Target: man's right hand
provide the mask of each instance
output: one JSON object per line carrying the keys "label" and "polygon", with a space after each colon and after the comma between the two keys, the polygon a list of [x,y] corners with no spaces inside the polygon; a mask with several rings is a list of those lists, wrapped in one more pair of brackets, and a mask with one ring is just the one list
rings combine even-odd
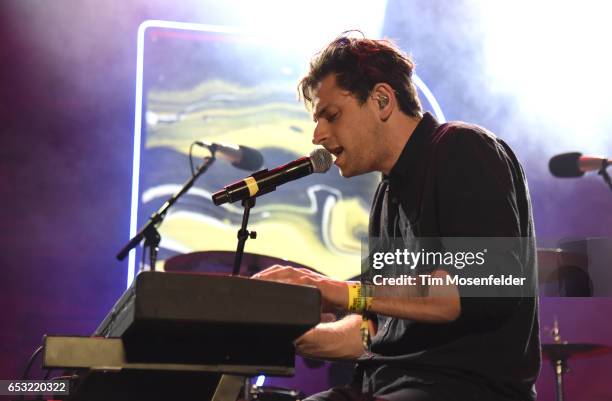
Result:
{"label": "man's right hand", "polygon": [[328,323],[321,323],[300,337],[295,341],[296,351],[301,355],[309,358],[331,360],[355,360],[361,356],[365,351],[363,345],[360,330],[363,318],[359,315],[351,314],[340,320]]}

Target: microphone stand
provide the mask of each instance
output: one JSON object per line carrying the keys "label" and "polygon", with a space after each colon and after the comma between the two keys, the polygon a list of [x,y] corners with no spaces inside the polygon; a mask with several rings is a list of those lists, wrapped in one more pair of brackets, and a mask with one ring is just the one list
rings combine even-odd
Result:
{"label": "microphone stand", "polygon": [[599,176],[600,174],[604,180],[611,190],[612,190],[612,181],[609,174],[607,172],[607,168],[609,164],[607,159],[602,160],[602,166],[600,170],[598,172]]}
{"label": "microphone stand", "polygon": [[255,240],[258,234],[254,231],[248,231],[247,228],[250,213],[250,209],[255,206],[255,197],[250,197],[242,201],[242,205],[244,209],[241,227],[237,233],[238,242],[237,247],[234,263],[232,274],[234,276],[239,275],[240,267],[244,252],[246,241],[250,238]]}
{"label": "microphone stand", "polygon": [[[162,222],[168,210],[183,194],[189,190],[200,176],[205,173],[215,160],[214,152],[211,157],[207,157],[188,181],[184,184],[182,188],[168,199],[157,212],[153,213],[147,222],[134,237],[130,239],[126,245],[122,248],[116,256],[117,260],[123,260],[133,248],[135,248],[144,238],[143,251],[149,248],[150,270],[155,272],[155,268],[161,237],[156,227]],[[142,266],[144,269],[144,258],[145,252],[143,252],[143,261]]]}

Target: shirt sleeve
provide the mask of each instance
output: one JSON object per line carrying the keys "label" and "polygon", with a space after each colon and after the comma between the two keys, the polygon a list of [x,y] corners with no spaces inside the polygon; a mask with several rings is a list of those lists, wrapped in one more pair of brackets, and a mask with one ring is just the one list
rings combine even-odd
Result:
{"label": "shirt sleeve", "polygon": [[[468,266],[458,269],[454,266],[443,266],[449,274],[467,278],[477,278],[506,276],[523,277],[524,267],[521,262],[520,216],[517,200],[516,184],[513,171],[514,165],[504,148],[494,135],[477,126],[452,128],[440,137],[436,157],[436,183],[439,230],[444,250],[455,253],[470,250],[475,252],[486,249],[483,266]],[[516,307],[520,301],[521,288],[509,286],[459,286],[463,317],[470,319],[503,321]]]}

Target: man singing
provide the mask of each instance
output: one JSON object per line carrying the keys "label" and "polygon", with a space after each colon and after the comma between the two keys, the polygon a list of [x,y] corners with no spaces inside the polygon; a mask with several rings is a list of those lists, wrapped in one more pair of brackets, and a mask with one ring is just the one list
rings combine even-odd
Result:
{"label": "man singing", "polygon": [[[316,126],[312,142],[324,147],[336,156],[335,163],[346,178],[375,171],[383,173],[370,213],[369,234],[372,238],[508,237],[533,239],[513,256],[522,271],[532,271],[535,263],[534,231],[529,194],[523,170],[513,152],[505,143],[483,128],[462,122],[439,124],[430,113],[423,113],[412,78],[414,63],[389,41],[340,36],[312,59],[308,75],[298,84],[301,96],[312,111]],[[315,401],[358,400],[535,400],[534,384],[540,368],[540,349],[537,295],[499,298],[467,297],[455,286],[431,286],[418,296],[388,296],[364,290],[359,282],[337,281],[310,271],[287,266],[273,266],[253,277],[260,279],[317,286],[321,292],[325,311],[344,310],[350,313],[340,320],[319,324],[296,341],[297,352],[309,358],[356,361],[354,382],[310,397]],[[445,278],[450,271],[441,267],[430,270],[431,277]]]}

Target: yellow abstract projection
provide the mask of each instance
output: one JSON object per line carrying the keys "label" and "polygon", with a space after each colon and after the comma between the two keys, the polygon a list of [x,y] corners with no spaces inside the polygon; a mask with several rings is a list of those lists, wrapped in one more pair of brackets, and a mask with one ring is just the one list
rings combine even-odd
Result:
{"label": "yellow abstract projection", "polygon": [[[153,155],[144,167],[147,179],[144,183],[141,202],[154,209],[189,178],[188,149],[194,140],[245,145],[258,150],[264,155],[265,167],[271,169],[309,153],[313,149],[312,134],[314,127],[311,116],[296,99],[293,82],[271,82],[250,87],[219,80],[203,81],[188,91],[152,90],[148,92],[147,103],[145,153]],[[251,212],[249,229],[257,232],[257,239],[248,241],[244,251],[276,257],[306,265],[335,278],[344,279],[357,275],[360,270],[361,241],[367,237],[368,209],[378,177],[371,175],[349,180],[340,177],[334,166],[328,173],[312,175],[277,188],[275,192],[260,197]],[[238,170],[223,160],[217,160],[206,174],[200,177],[194,188],[172,208],[160,229],[162,240],[161,246],[169,255],[205,250],[236,251],[236,236],[242,217],[240,202],[219,207],[212,205],[211,194],[226,185],[249,176],[251,172]],[[197,153],[198,162],[205,153]]]}

